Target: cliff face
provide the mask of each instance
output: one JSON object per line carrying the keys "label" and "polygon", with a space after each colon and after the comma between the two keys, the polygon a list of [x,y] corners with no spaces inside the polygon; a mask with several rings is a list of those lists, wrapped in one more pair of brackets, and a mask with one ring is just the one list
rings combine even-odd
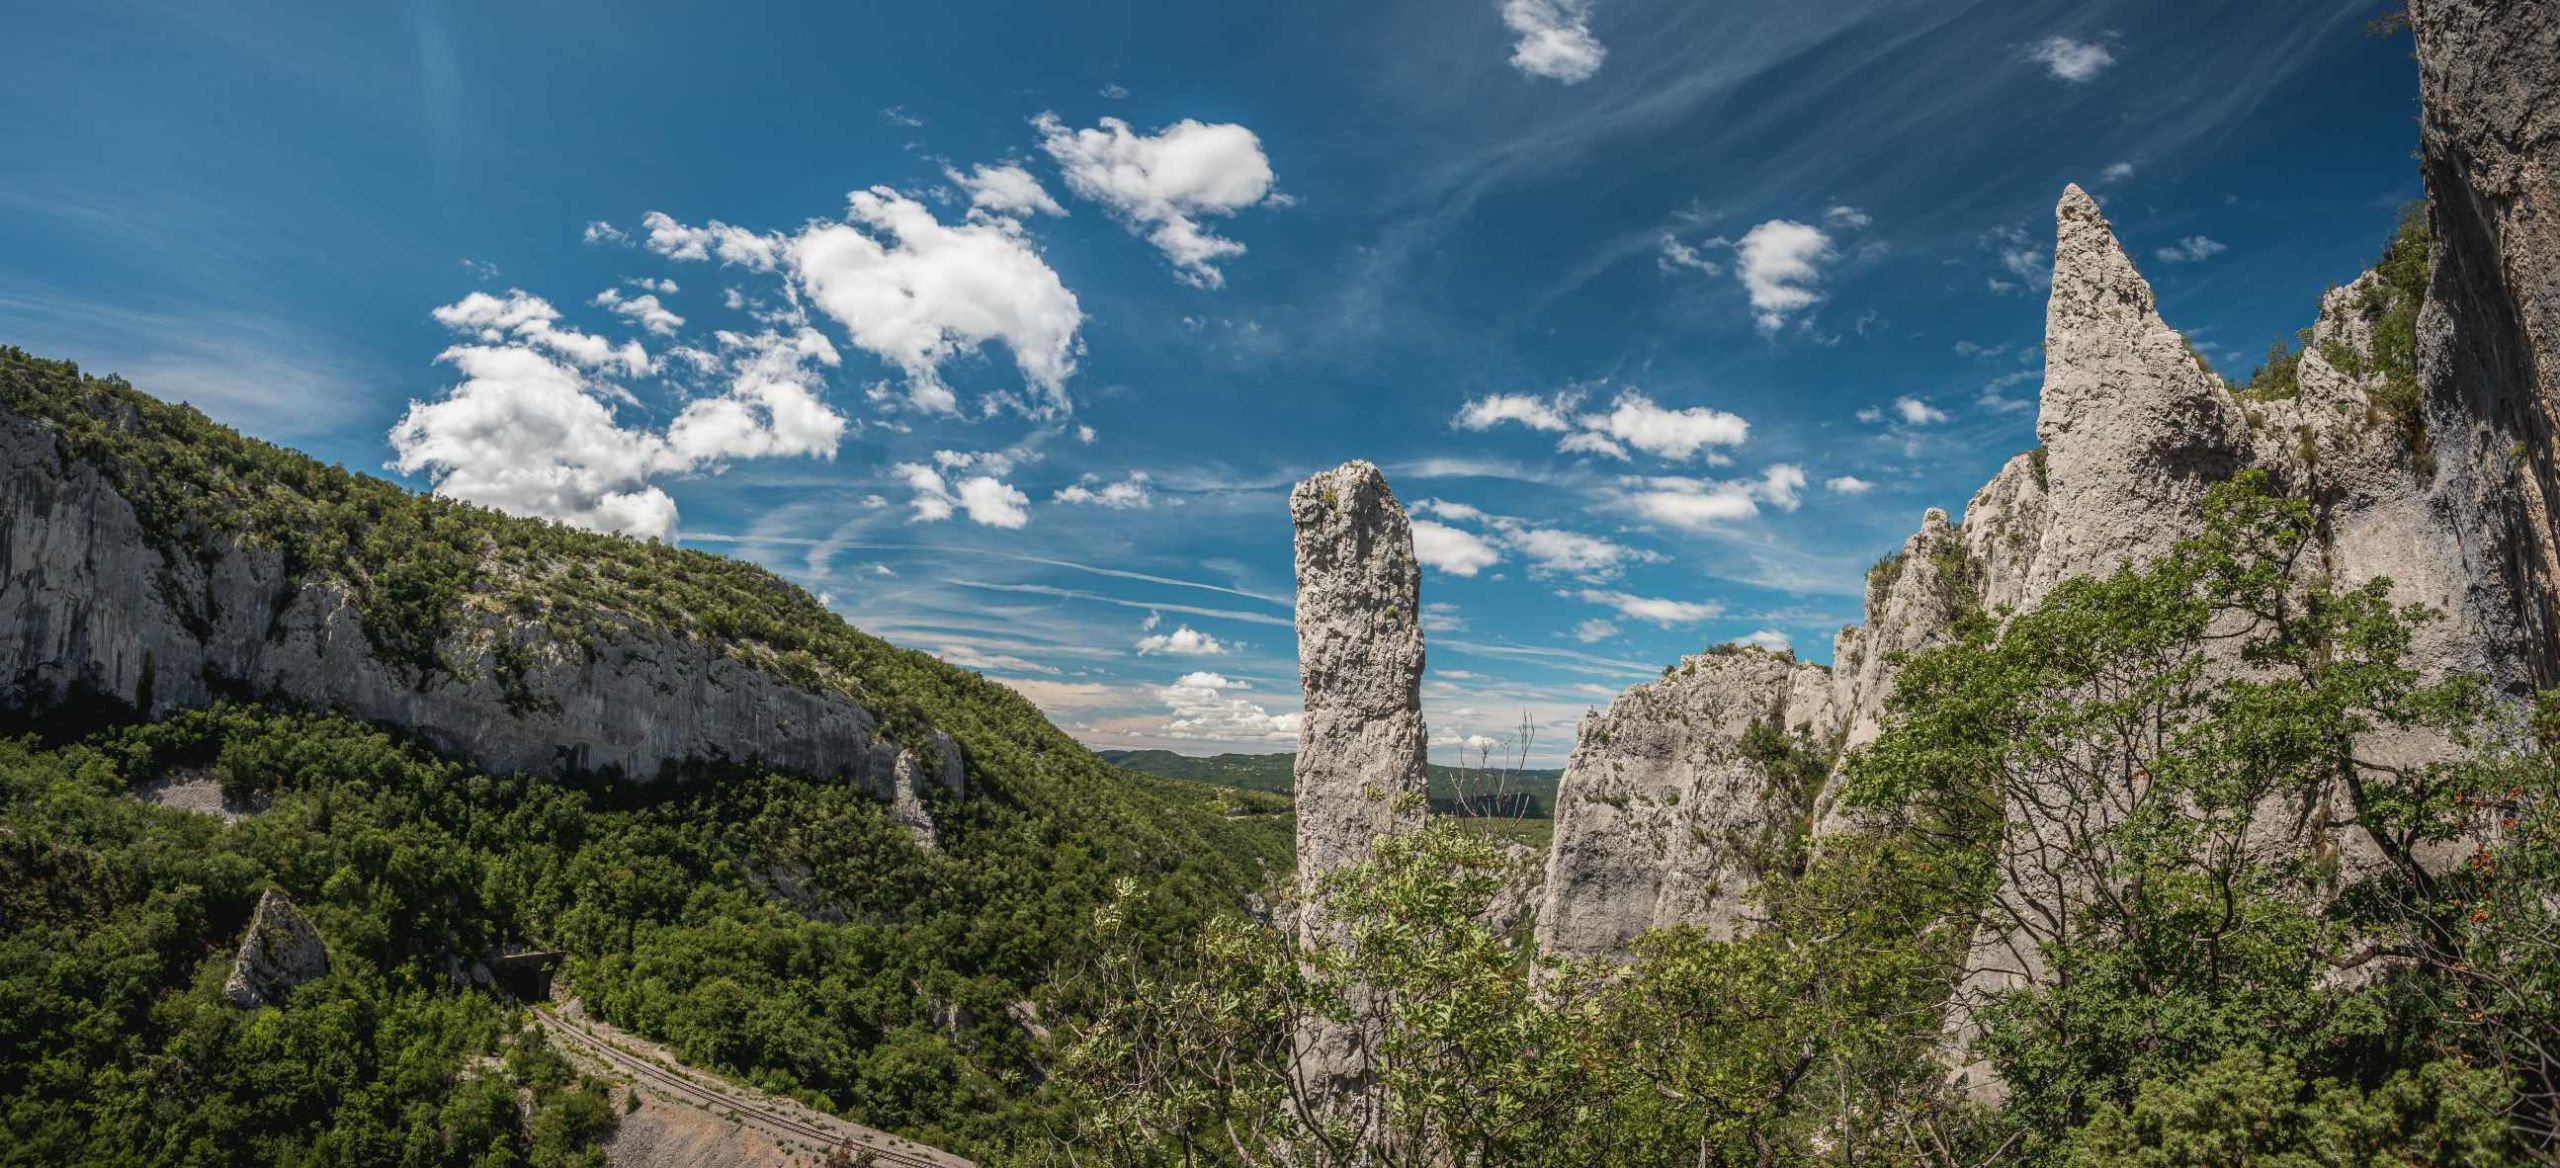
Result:
{"label": "cliff face", "polygon": [[2523,671],[2540,685],[2560,684],[2560,462],[2555,462],[2555,426],[2560,426],[2560,7],[2545,0],[2417,0],[2410,5],[2423,107],[2421,157],[2434,248],[2415,341],[2427,423],[2444,479],[2441,494],[2482,520],[2463,550],[2474,590],[2513,615]]}
{"label": "cliff face", "polygon": [[937,735],[938,757],[922,764],[882,737],[873,714],[842,695],[804,687],[741,660],[707,639],[627,629],[569,642],[541,623],[474,606],[439,648],[451,669],[426,673],[382,660],[347,589],[328,579],[295,578],[278,552],[219,532],[205,535],[206,556],[178,554],[148,532],[134,505],[98,466],[77,456],[51,423],[0,406],[0,702],[31,709],[83,694],[105,695],[154,711],[202,705],[225,695],[276,698],[398,726],[494,771],[612,770],[642,782],[685,760],[748,762],[852,781],[901,802],[901,815],[929,839],[930,823],[916,797],[930,786],[955,789],[964,782],[957,745]]}

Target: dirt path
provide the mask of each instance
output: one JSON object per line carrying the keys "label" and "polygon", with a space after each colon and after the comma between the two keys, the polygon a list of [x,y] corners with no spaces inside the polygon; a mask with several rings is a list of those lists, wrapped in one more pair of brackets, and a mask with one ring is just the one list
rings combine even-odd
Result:
{"label": "dirt path", "polygon": [[572,1002],[564,1006],[536,1005],[532,1011],[538,1023],[567,1056],[638,1095],[641,1107],[627,1115],[610,1151],[615,1164],[633,1168],[758,1168],[765,1165],[824,1165],[830,1153],[841,1148],[855,1165],[867,1163],[884,1168],[975,1168],[971,1161],[689,1068],[662,1048],[587,1016]]}

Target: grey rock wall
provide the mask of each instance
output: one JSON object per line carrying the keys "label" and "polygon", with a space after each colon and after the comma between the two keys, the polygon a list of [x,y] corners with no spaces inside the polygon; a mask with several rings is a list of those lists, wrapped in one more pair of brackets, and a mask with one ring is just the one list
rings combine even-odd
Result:
{"label": "grey rock wall", "polygon": [[[641,782],[686,759],[749,762],[857,782],[885,798],[896,794],[898,748],[880,739],[874,715],[841,695],[804,689],[724,653],[716,643],[637,630],[608,631],[586,646],[558,643],[540,626],[476,611],[446,652],[457,674],[420,682],[407,670],[376,659],[348,593],[330,581],[290,579],[275,552],[223,541],[208,563],[155,548],[133,508],[99,469],[74,459],[47,424],[0,408],[0,701],[37,705],[86,691],[165,709],[204,705],[221,696],[266,696],[401,727],[493,771],[611,770]],[[966,777],[954,748],[915,782],[957,792]],[[525,667],[512,691],[499,670],[501,645]]]}
{"label": "grey rock wall", "polygon": [[2511,618],[2506,667],[2541,686],[2560,684],[2560,461],[2555,461],[2555,427],[2560,425],[2560,4],[2550,0],[2413,0],[2408,9],[2415,35],[2422,107],[2421,158],[2433,242],[2426,304],[2418,324],[2418,360],[2428,434],[2441,480],[2435,494],[2472,523],[2461,546],[2462,566],[2482,607]]}

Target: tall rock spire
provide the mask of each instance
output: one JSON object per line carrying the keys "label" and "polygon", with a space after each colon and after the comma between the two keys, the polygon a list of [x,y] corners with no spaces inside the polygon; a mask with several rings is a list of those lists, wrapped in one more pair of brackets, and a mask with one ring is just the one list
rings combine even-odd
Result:
{"label": "tall rock spire", "polygon": [[1418,824],[1424,784],[1425,733],[1418,696],[1425,657],[1419,605],[1419,572],[1409,520],[1377,467],[1356,460],[1302,482],[1291,493],[1297,584],[1296,618],[1304,712],[1295,767],[1298,875],[1302,892],[1326,872],[1367,859],[1376,837]]}
{"label": "tall rock spire", "polygon": [[2076,185],[2067,188],[2057,208],[2057,237],[2045,339],[2046,371],[2037,433],[2045,448],[2051,513],[2071,518],[2046,528],[2021,600],[2030,604],[2064,577],[2109,571],[2125,560],[2147,560],[2190,531],[2207,485],[2229,477],[2246,461],[2249,443],[2246,420],[2223,384],[2158,313],[2151,289],[2124,251],[2095,202]]}
{"label": "tall rock spire", "polygon": [[[1408,519],[1378,468],[1362,460],[1311,477],[1293,490],[1289,504],[1295,529],[1296,615],[1304,709],[1294,775],[1299,913],[1295,925],[1302,943],[1315,943],[1332,931],[1313,895],[1326,874],[1369,859],[1379,837],[1419,825],[1425,791],[1425,730],[1418,697],[1425,656],[1419,604],[1419,569]],[[1363,995],[1354,987],[1354,1021],[1344,1024],[1315,1019],[1293,1036],[1299,1093],[1319,1123],[1375,1132],[1384,1123],[1383,1100],[1372,1084],[1372,1051],[1379,1032]]]}

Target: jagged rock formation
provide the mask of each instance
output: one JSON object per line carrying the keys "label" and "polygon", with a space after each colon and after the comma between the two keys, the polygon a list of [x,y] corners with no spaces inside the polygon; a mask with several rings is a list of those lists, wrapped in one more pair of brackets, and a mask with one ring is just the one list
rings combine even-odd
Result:
{"label": "jagged rock formation", "polygon": [[236,1007],[249,1008],[278,1004],[291,988],[328,974],[330,965],[325,945],[312,925],[281,891],[270,888],[263,893],[241,942],[224,988],[225,998]]}
{"label": "jagged rock formation", "polygon": [[[1854,750],[1877,737],[1900,657],[1942,642],[1965,612],[2027,609],[2064,580],[2150,559],[2201,528],[2201,501],[2209,485],[2254,466],[2314,503],[2322,531],[2313,568],[2347,587],[2388,576],[2397,601],[2427,604],[2443,616],[2420,630],[2411,658],[2429,676],[2472,671],[2512,690],[2526,689],[2549,645],[2532,631],[2538,618],[2512,571],[2531,540],[2511,529],[2477,476],[2432,468],[2424,438],[2463,416],[2439,399],[2418,432],[2386,405],[2391,388],[2375,332],[2385,291],[2371,274],[2326,296],[2288,398],[2245,401],[2203,367],[2158,313],[2152,293],[2094,203],[2075,186],[2060,200],[2038,449],[2014,458],[1973,497],[1960,526],[1933,509],[1901,552],[1870,575],[1864,625],[1841,633],[1826,707],[1780,702],[1780,680],[1745,668],[1639,686],[1586,726],[1564,784],[1541,937],[1561,952],[1611,952],[1644,926],[1682,920],[1724,930],[1747,925],[1735,900],[1750,884],[1717,869],[1711,831],[1720,825],[1766,821],[1718,745],[1732,741],[1733,725],[1700,727],[1694,711],[1790,711],[1789,724]],[[2040,975],[2031,940],[1994,926],[1978,936],[1966,990],[1978,995],[2036,981]],[[2359,743],[2360,754],[2389,763],[2441,757],[2445,745],[2415,731],[2377,731]],[[2028,884],[2002,889],[2009,920],[2025,917],[2057,890]],[[1741,796],[1742,805],[1672,810],[1698,790]],[[2297,833],[2322,832],[2325,823],[2293,814],[2268,818]],[[1819,831],[1853,830],[1853,819],[1826,808]],[[1705,824],[1710,835],[1666,833],[1670,823]],[[2261,845],[2292,847],[2290,833]]]}
{"label": "jagged rock formation", "polygon": [[1782,839],[1803,825],[1770,820],[1790,813],[1773,807],[1769,768],[1745,748],[1744,735],[1756,723],[1828,735],[1833,718],[1828,670],[1755,648],[1689,656],[1658,680],[1626,690],[1604,712],[1583,719],[1560,791],[1536,940],[1545,951],[1577,957],[1614,954],[1647,929],[1677,923],[1696,923],[1723,937],[1742,927],[1742,893],[1760,881],[1760,852],[1773,834]]}
{"label": "jagged rock formation", "polygon": [[[1552,952],[1614,954],[1646,927],[1682,921],[1725,932],[1748,927],[1739,899],[1754,881],[1734,864],[1733,833],[1769,822],[1773,809],[1735,747],[1752,718],[1779,717],[1808,737],[1854,750],[1878,737],[1901,657],[1943,642],[1966,613],[2026,611],[2066,580],[2152,559],[2199,531],[2207,488],[2254,467],[2315,507],[2319,538],[2305,569],[2349,588],[2387,577],[2395,602],[2431,607],[2439,618],[2416,629],[2408,660],[2429,678],[2475,673],[2512,696],[2560,683],[2560,162],[2560,5],[2547,0],[2415,0],[2432,244],[2423,302],[2413,306],[2406,252],[2325,297],[2289,387],[2240,397],[2171,328],[2095,202],[2075,185],[2060,199],[2036,449],[2013,458],[1970,501],[1960,526],[1933,509],[1904,549],[1870,574],[1863,625],[1842,630],[1826,692],[1817,670],[1729,656],[1699,672],[1696,657],[1583,722],[1561,792],[1539,941]],[[2055,907],[2067,890],[2026,876],[2003,888],[1973,947],[1952,1036],[1961,1062],[1964,1000],[2042,979],[2036,943],[2013,924]],[[2374,861],[2322,806],[2271,808],[2247,846],[2286,851],[2329,838],[2345,872]],[[2450,745],[2422,730],[2379,728],[2358,739],[2358,756],[2387,766],[2441,760]],[[1816,833],[1856,829],[1855,818],[1825,806]],[[1972,1067],[1973,1084],[1996,1092],[1985,1068]],[[2055,812],[2021,805],[2012,821]],[[2035,870],[2010,856],[2003,872]]]}
{"label": "jagged rock formation", "polygon": [[956,746],[940,751],[931,775],[902,776],[899,746],[882,739],[874,713],[839,693],[799,684],[700,638],[625,626],[565,641],[544,624],[486,605],[470,606],[441,650],[453,668],[430,676],[380,657],[349,591],[335,580],[295,577],[278,549],[222,533],[206,534],[210,555],[179,554],[153,535],[112,477],[79,456],[50,422],[0,406],[0,705],[27,710],[81,695],[102,695],[160,711],[244,695],[275,698],[401,727],[493,771],[606,770],[642,782],[687,759],[747,762],[858,782],[878,796],[902,801],[902,819],[924,814],[914,796],[931,783],[956,793],[965,783]]}
{"label": "jagged rock formation", "polygon": [[1295,529],[1296,617],[1304,711],[1294,769],[1298,875],[1302,890],[1326,872],[1366,859],[1377,837],[1418,824],[1425,790],[1425,733],[1418,694],[1425,661],[1419,597],[1420,574],[1408,519],[1378,468],[1357,460],[1296,485],[1289,505]]}
{"label": "jagged rock formation", "polygon": [[2223,384],[2193,354],[2184,337],[2161,320],[2148,284],[2125,254],[2095,203],[2075,185],[2066,190],[2057,209],[2058,228],[2045,336],[2046,372],[2037,432],[2046,455],[2049,522],[2029,566],[2023,594],[2030,603],[2063,579],[2153,557],[2190,532],[2207,486],[2230,477],[2248,460],[2249,437],[2245,419]]}
{"label": "jagged rock formation", "polygon": [[1922,526],[1899,551],[1870,570],[1864,601],[1865,625],[1845,628],[1835,642],[1831,708],[1841,721],[1844,748],[1863,746],[1878,734],[1896,659],[1938,644],[1959,613],[1974,604],[1980,584],[1972,560],[1945,512],[1932,507],[1924,514]]}
{"label": "jagged rock formation", "polygon": [[[1296,615],[1304,710],[1294,768],[1297,886],[1303,898],[1330,872],[1368,859],[1378,838],[1420,824],[1426,795],[1425,730],[1419,702],[1424,653],[1419,594],[1420,573],[1408,518],[1377,468],[1362,460],[1311,477],[1293,488],[1289,504],[1295,531]],[[1300,1093],[1322,1112],[1359,1130],[1379,1124],[1381,1099],[1369,1088],[1371,1035],[1363,1025],[1315,1021],[1294,1036]],[[1330,927],[1310,903],[1294,923],[1302,939],[1322,937]]]}

